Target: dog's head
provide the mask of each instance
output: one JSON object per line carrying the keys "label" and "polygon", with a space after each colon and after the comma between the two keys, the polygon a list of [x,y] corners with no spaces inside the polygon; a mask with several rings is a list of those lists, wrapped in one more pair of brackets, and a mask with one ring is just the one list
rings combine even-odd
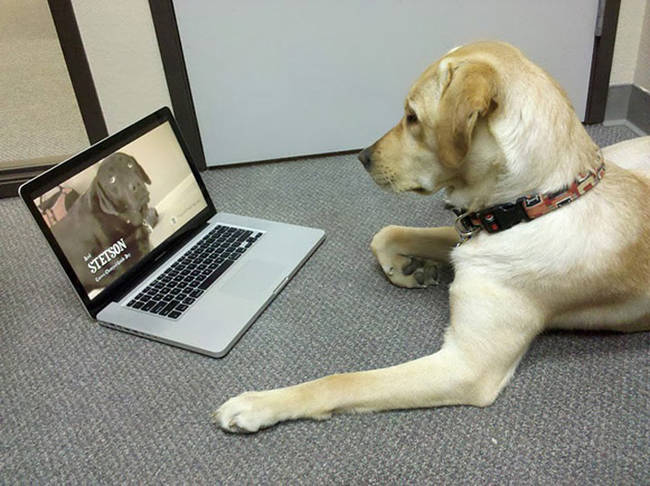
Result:
{"label": "dog's head", "polygon": [[148,188],[146,186],[151,184],[151,180],[144,170],[133,157],[120,152],[116,152],[105,159],[101,163],[96,176],[91,184],[91,191],[98,204],[100,210],[104,213],[117,216],[129,225],[140,226],[143,222],[150,197]]}
{"label": "dog's head", "polygon": [[479,125],[486,121],[499,107],[499,82],[497,70],[489,63],[467,53],[461,48],[450,53],[428,68],[412,86],[405,101],[404,114],[399,123],[374,144],[360,152],[359,158],[376,183],[397,192],[412,191],[424,194],[436,192],[440,189],[462,184],[466,168],[464,164],[472,148],[472,142]]}
{"label": "dog's head", "polygon": [[359,158],[376,183],[395,192],[413,191],[427,195],[446,188],[448,200],[456,206],[474,209],[508,201],[523,194],[556,190],[573,181],[578,173],[598,168],[598,149],[582,126],[566,94],[556,81],[515,47],[501,42],[480,42],[453,49],[425,71],[411,88],[405,101],[404,114],[398,124],[375,143],[361,152]]}

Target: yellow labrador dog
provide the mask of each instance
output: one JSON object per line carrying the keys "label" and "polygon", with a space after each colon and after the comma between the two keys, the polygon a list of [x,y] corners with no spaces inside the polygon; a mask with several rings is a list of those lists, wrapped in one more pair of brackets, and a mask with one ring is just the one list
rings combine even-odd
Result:
{"label": "yellow labrador dog", "polygon": [[388,226],[377,233],[370,246],[389,281],[401,287],[423,287],[431,281],[435,264],[452,262],[456,275],[450,289],[450,321],[441,350],[429,356],[388,368],[329,376],[294,386],[267,391],[245,393],[227,401],[214,414],[215,421],[228,432],[253,432],[285,420],[301,418],[325,419],[335,412],[354,411],[359,412],[465,404],[483,407],[493,403],[535,336],[549,328],[633,331],[650,330],[650,177],[624,169],[604,158],[579,121],[562,89],[548,74],[525,57],[518,49],[503,43],[483,42],[456,48],[426,70],[410,89],[399,124],[358,156],[376,183],[397,192],[412,191],[428,195],[445,188],[449,202],[462,210],[454,227],[424,228]]}

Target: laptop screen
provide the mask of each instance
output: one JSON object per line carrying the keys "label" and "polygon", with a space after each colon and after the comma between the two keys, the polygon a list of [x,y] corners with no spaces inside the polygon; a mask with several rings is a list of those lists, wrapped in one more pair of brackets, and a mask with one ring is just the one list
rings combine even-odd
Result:
{"label": "laptop screen", "polygon": [[208,206],[170,123],[166,121],[63,181],[34,200],[35,205],[87,294],[89,299],[93,299],[132,268],[148,254]]}

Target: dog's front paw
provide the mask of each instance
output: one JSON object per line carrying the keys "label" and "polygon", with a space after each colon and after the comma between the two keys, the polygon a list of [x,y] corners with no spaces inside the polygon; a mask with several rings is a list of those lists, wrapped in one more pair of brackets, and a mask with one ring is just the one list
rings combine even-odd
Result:
{"label": "dog's front paw", "polygon": [[227,431],[241,433],[249,433],[256,432],[261,429],[273,425],[279,421],[280,419],[274,409],[274,401],[271,395],[273,391],[265,391],[261,392],[247,392],[228,400],[217,410],[212,415],[214,422]]}
{"label": "dog's front paw", "polygon": [[387,226],[378,232],[374,237],[371,243],[371,249],[386,276],[394,285],[407,288],[424,288],[438,283],[438,263],[432,260],[408,255],[403,252],[397,242],[399,227]]}

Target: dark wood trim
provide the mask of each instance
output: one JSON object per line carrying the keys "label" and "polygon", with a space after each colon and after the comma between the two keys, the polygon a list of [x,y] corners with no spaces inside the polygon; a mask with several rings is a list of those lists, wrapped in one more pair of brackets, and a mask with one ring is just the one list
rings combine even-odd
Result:
{"label": "dark wood trim", "polygon": [[20,161],[15,161],[11,163],[12,167],[0,170],[0,198],[13,197],[17,195],[19,186],[53,166],[70,157],[70,153],[65,155],[61,155],[42,157]]}
{"label": "dark wood trim", "polygon": [[198,169],[203,171],[206,167],[206,163],[188,77],[178,28],[172,0],[149,0],[149,3],[160,52],[175,119],[189,148],[193,160]]}
{"label": "dark wood trim", "polygon": [[605,3],[603,15],[601,36],[595,36],[588,96],[585,117],[585,123],[591,124],[596,123],[602,123],[605,117],[605,111],[613,58],[615,40],[621,0],[601,0]]}
{"label": "dark wood trim", "polygon": [[52,164],[45,165],[40,165],[17,168],[0,170],[0,198],[14,197],[18,195],[18,189],[22,184],[35,177],[52,166]]}
{"label": "dark wood trim", "polygon": [[72,5],[70,0],[48,0],[50,9],[70,78],[84,124],[91,144],[109,136],[96,90]]}

